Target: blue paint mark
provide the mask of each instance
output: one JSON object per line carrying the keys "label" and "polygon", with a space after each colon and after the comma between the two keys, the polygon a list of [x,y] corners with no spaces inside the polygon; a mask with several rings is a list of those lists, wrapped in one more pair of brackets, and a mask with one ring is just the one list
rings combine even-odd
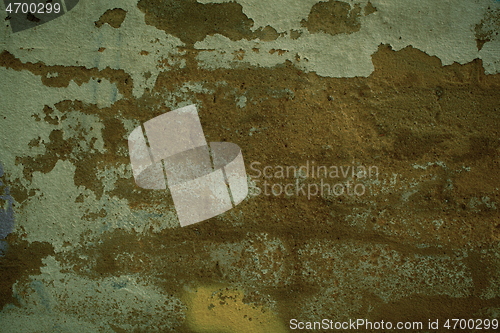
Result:
{"label": "blue paint mark", "polygon": [[118,290],[126,287],[127,283],[126,281],[122,282],[114,282],[112,283],[112,287],[116,290]]}
{"label": "blue paint mark", "polygon": [[31,282],[31,287],[33,288],[40,298],[41,304],[46,310],[50,312],[51,308],[50,307],[50,302],[48,294],[44,285],[41,281],[35,280]]}
{"label": "blue paint mark", "polygon": [[117,100],[118,94],[118,90],[115,84],[114,86],[113,84],[112,89],[112,94],[111,98],[112,104],[116,102]]}
{"label": "blue paint mark", "polygon": [[7,242],[3,241],[5,240],[0,240],[0,258],[4,256],[8,250],[8,246]]}
{"label": "blue paint mark", "polygon": [[[5,183],[7,182],[0,180],[0,257],[4,256],[8,249],[8,244],[4,239],[12,232],[14,225],[14,214],[12,206],[13,204],[13,199],[10,195],[10,188]],[[4,177],[4,172],[2,164],[0,162],[0,177]]]}

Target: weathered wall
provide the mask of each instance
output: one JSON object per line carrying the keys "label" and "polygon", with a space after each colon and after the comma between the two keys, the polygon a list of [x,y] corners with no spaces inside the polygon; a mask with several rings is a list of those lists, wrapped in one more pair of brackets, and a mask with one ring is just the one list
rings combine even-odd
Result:
{"label": "weathered wall", "polygon": [[[423,321],[452,318],[498,318],[500,314],[500,220],[498,216],[500,179],[500,5],[498,1],[339,1],[319,2],[311,0],[165,1],[154,0],[98,1],[82,0],[70,13],[38,27],[12,34],[1,2],[0,36],[0,228],[0,286],[0,325],[2,332],[286,332],[293,317],[301,321],[367,319],[374,321]],[[241,146],[252,193],[239,206],[215,218],[181,229],[169,191],[142,190],[134,184],[126,140],[133,128],[158,115],[193,103],[197,105],[207,141],[230,141]],[[376,166],[378,177],[360,177],[351,173],[325,178],[313,174],[282,178],[275,174],[281,166]],[[351,182],[365,187],[364,195],[306,195],[322,179],[330,184]],[[304,183],[306,194],[264,195],[264,181],[270,184]],[[272,178],[257,175],[266,165],[272,167]]]}

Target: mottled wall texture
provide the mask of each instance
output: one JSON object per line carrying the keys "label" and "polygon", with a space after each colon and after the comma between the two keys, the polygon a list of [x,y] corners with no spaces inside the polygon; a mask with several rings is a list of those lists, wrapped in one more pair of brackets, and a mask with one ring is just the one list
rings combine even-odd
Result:
{"label": "mottled wall texture", "polygon": [[[373,322],[423,322],[423,327],[399,331],[450,332],[444,326],[447,319],[500,319],[500,1],[490,0],[328,0],[145,0],[65,1],[62,5],[74,8],[46,23],[28,15],[34,26],[14,33],[5,0],[0,3],[0,332],[288,332],[324,320],[341,323],[361,319]],[[242,148],[250,194],[238,205],[224,214],[181,228],[170,191],[141,189],[134,181],[127,140],[132,131],[154,117],[191,104],[196,105],[207,142],[232,142]],[[361,326],[337,331],[391,331]],[[303,331],[327,332],[331,329],[317,326]],[[429,322],[439,321],[439,328],[429,328]]]}

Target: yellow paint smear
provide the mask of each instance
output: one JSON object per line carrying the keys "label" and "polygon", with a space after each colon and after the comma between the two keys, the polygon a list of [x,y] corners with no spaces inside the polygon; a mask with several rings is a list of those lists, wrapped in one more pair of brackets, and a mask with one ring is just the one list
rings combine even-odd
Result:
{"label": "yellow paint smear", "polygon": [[258,306],[243,303],[244,292],[238,289],[221,288],[213,287],[199,287],[197,290],[188,292],[185,295],[188,306],[188,310],[186,314],[186,323],[194,332],[203,332],[230,333],[239,332],[243,333],[272,332],[277,333],[286,331],[285,327],[274,313],[262,306]]}

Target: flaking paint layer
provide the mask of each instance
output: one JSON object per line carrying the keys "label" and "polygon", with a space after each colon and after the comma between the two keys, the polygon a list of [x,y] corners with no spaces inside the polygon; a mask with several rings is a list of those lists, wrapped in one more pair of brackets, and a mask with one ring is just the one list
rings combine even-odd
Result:
{"label": "flaking paint layer", "polygon": [[[75,9],[52,23],[11,35],[6,23],[0,29],[0,153],[16,219],[13,232],[5,240],[9,247],[0,264],[0,317],[6,331],[187,331],[282,331],[292,317],[301,320],[365,318],[373,320],[428,320],[430,310],[437,319],[474,316],[499,316],[499,253],[499,100],[497,4],[491,1],[458,1],[452,6],[433,2],[375,1],[318,2],[314,1],[161,2],[145,1],[81,2]],[[301,165],[314,160],[317,165],[378,165],[379,178],[358,180],[368,189],[363,197],[312,196],[250,196],[236,208],[220,216],[186,228],[180,228],[169,191],[142,190],[134,185],[127,148],[127,137],[134,128],[162,113],[196,103],[207,140],[236,142],[242,149],[247,169],[254,160],[266,165]],[[173,17],[179,21],[195,7],[200,17],[180,30],[166,23]],[[221,11],[233,20],[218,27],[202,23]],[[351,11],[340,18],[350,24],[315,20],[338,12]],[[267,179],[257,177],[248,179],[253,188]],[[309,177],[300,180],[305,187],[318,181]],[[162,6],[177,5],[176,11]]]}

